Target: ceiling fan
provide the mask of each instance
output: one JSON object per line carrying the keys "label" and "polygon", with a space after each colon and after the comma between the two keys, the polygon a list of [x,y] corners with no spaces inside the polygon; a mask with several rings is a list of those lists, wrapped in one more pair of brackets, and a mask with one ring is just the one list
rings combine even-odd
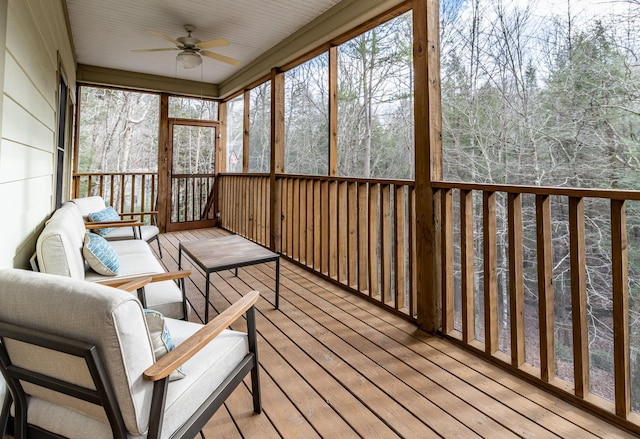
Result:
{"label": "ceiling fan", "polygon": [[226,46],[230,43],[223,39],[218,39],[206,41],[201,41],[190,34],[195,31],[195,26],[187,24],[183,26],[188,35],[181,37],[175,39],[157,31],[151,30],[145,31],[152,35],[157,36],[170,42],[174,43],[177,47],[171,48],[137,49],[130,51],[137,53],[176,50],[180,50],[177,56],[177,60],[187,69],[195,68],[202,63],[201,55],[232,65],[236,66],[240,64],[238,60],[206,50],[212,48]]}

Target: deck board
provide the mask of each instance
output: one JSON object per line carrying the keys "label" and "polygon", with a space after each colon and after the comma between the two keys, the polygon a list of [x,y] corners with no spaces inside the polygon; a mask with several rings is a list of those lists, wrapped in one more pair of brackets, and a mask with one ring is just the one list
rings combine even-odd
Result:
{"label": "deck board", "polygon": [[[405,437],[410,438],[509,437],[622,438],[634,436],[520,379],[443,339],[418,331],[414,324],[398,317],[288,261],[281,260],[280,310],[274,310],[275,262],[240,268],[238,278],[228,271],[211,274],[211,315],[215,315],[253,288],[261,292],[261,298],[256,305],[264,412],[260,415],[253,415],[249,381],[240,386],[207,425],[204,432],[207,437],[251,438],[376,437]],[[219,229],[201,229],[161,234],[165,267],[172,270],[177,268],[178,242],[227,235],[226,231]],[[204,275],[183,256],[183,267],[195,270],[187,283],[187,296],[193,308],[192,320],[198,321],[204,310]]]}

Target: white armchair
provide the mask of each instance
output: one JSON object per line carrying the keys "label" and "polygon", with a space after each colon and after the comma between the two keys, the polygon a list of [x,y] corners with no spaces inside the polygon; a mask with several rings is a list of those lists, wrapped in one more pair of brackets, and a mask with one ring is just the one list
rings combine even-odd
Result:
{"label": "white armchair", "polygon": [[[0,271],[0,366],[13,400],[13,428],[16,439],[36,434],[41,437],[95,438],[153,438],[194,437],[246,375],[251,372],[254,412],[261,413],[254,306],[260,294],[250,292],[205,326],[199,324],[166,318],[165,323],[176,347],[156,362],[153,342],[142,306],[133,293],[67,277],[10,269]],[[247,314],[247,333],[225,329],[243,314]],[[181,366],[185,378],[170,382],[170,374]],[[122,286],[127,289],[137,289],[143,280]],[[6,412],[0,412],[0,427],[4,426]]]}
{"label": "white armchair", "polygon": [[[113,229],[103,236],[106,240],[142,239],[149,243],[155,240],[157,244],[160,258],[162,258],[162,251],[158,237],[159,233],[158,227],[153,224],[144,224],[139,221],[131,219],[122,219],[116,222],[97,223],[86,219],[90,214],[102,211],[107,208],[105,201],[101,196],[90,196],[69,200],[78,207],[83,217],[87,223],[87,227],[96,229],[103,228],[109,228]],[[119,213],[119,217],[135,216],[141,213]],[[155,215],[158,213],[153,211],[144,213]]]}

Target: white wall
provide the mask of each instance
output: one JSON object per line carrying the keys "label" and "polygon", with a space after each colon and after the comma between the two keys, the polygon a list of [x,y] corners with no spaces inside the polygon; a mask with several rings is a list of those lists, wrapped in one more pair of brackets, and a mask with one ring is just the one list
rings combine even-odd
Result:
{"label": "white wall", "polygon": [[[59,65],[61,64],[69,86],[71,95],[75,96],[75,64],[65,16],[64,0],[0,0],[0,48],[4,48],[0,60],[0,72],[4,78],[0,82],[1,98],[0,109],[0,205],[3,211],[0,215],[0,268],[15,267],[24,268],[28,266],[28,260],[35,249],[35,241],[44,222],[54,209],[55,195],[57,115]],[[70,159],[70,147],[66,158]],[[3,14],[3,3],[7,10]]]}

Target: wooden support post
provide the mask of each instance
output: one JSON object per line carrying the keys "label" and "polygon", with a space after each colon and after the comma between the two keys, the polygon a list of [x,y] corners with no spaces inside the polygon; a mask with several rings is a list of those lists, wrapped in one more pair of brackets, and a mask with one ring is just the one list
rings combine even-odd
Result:
{"label": "wooden support post", "polygon": [[328,154],[329,168],[328,172],[330,176],[336,176],[338,173],[338,149],[337,145],[338,121],[338,104],[337,100],[338,88],[338,54],[336,45],[329,48],[329,105],[328,109],[329,113],[329,149]]}
{"label": "wooden support post", "polygon": [[276,69],[272,69],[271,74],[271,113],[272,117],[271,130],[270,180],[270,247],[272,251],[280,253],[281,249],[281,229],[282,225],[281,214],[282,216],[281,207],[282,203],[281,194],[281,183],[276,174],[284,173],[284,74]]}
{"label": "wooden support post", "polygon": [[250,135],[250,90],[245,90],[244,93],[243,120],[243,135],[242,170],[243,173],[249,173],[249,161],[250,153],[249,149]]}
{"label": "wooden support post", "polygon": [[216,154],[216,171],[219,173],[223,173],[227,172],[227,139],[228,133],[227,110],[227,102],[220,102],[218,107],[220,127],[219,126],[220,133],[217,153]]}
{"label": "wooden support post", "polygon": [[439,40],[439,0],[413,0],[413,20],[414,48],[413,52],[415,109],[414,113],[415,127],[415,181],[416,203],[416,243],[417,299],[418,323],[420,327],[429,332],[434,332],[440,329],[440,308],[439,273],[436,262],[440,256],[433,253],[437,242],[434,217],[440,213],[434,211],[433,192],[431,182],[442,178],[440,81]]}
{"label": "wooden support post", "polygon": [[157,216],[158,226],[161,232],[165,232],[170,215],[168,198],[170,193],[169,183],[169,140],[168,105],[168,95],[164,93],[160,95],[160,119],[158,139],[158,199],[157,206],[158,214]]}

